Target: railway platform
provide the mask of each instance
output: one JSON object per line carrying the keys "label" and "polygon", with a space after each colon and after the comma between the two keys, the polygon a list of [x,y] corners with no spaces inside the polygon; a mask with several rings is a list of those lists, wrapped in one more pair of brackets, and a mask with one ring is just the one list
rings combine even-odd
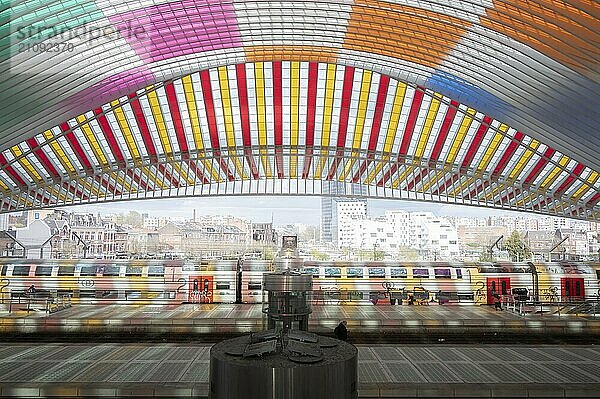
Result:
{"label": "railway platform", "polygon": [[[593,343],[600,342],[600,318],[593,315],[580,316],[565,314],[521,314],[507,310],[497,311],[487,306],[438,305],[434,306],[339,305],[314,305],[309,325],[309,330],[323,334],[330,334],[335,326],[342,320],[347,320],[351,335],[356,342],[422,342],[441,339],[456,342],[501,342],[518,339],[522,342],[551,342],[555,338],[566,338]],[[0,333],[5,336],[56,335],[72,334],[77,335],[104,334],[113,339],[125,339],[132,336],[166,336],[170,339],[177,335],[183,338],[202,339],[206,342],[214,342],[228,336],[262,330],[267,328],[261,304],[197,304],[169,305],[120,303],[108,305],[77,305],[49,314],[43,310],[33,311],[0,311]]]}
{"label": "railway platform", "polygon": [[[359,345],[359,398],[446,397],[595,397],[600,390],[600,348],[595,346],[543,345],[400,345]],[[57,344],[53,343],[12,344],[0,347],[0,397],[66,397],[87,396],[102,397],[153,396],[207,398],[209,375],[209,345],[193,343],[179,344],[127,344],[119,343],[89,344]]]}

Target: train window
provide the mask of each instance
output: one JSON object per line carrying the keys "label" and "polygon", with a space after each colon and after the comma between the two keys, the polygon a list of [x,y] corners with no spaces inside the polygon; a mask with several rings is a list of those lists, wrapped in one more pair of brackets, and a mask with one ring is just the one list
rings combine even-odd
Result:
{"label": "train window", "polygon": [[2,266],[0,271],[0,275],[2,276],[6,276],[7,271],[8,267],[8,266],[4,265],[6,266]]}
{"label": "train window", "polygon": [[73,266],[60,266],[58,272],[58,276],[72,276],[74,275],[75,267]]}
{"label": "train window", "polygon": [[325,269],[325,277],[334,278],[341,278],[341,268],[336,268],[328,267],[326,268]]}
{"label": "train window", "polygon": [[462,270],[460,269],[455,269],[456,271],[456,275],[457,279],[462,279]]}
{"label": "train window", "polygon": [[141,276],[142,274],[142,267],[140,266],[126,266],[126,276]]}
{"label": "train window", "polygon": [[39,266],[39,264],[36,268],[35,273],[36,276],[51,276],[52,270],[52,266]]}
{"label": "train window", "polygon": [[581,289],[581,282],[577,280],[575,282],[575,296],[580,297],[578,296],[582,296]]}
{"label": "train window", "polygon": [[79,293],[79,297],[82,298],[95,298],[96,296],[96,291],[94,290],[80,290]]}
{"label": "train window", "polygon": [[248,290],[261,290],[262,288],[262,283],[260,282],[254,282],[250,281],[249,283],[248,281]]}
{"label": "train window", "polygon": [[302,274],[309,275],[313,274],[312,275],[317,278],[319,277],[319,268],[315,267],[308,267],[302,269]]}
{"label": "train window", "polygon": [[451,274],[450,269],[434,269],[434,274],[436,279],[443,279],[443,278],[447,279],[451,278]]}
{"label": "train window", "polygon": [[391,277],[394,278],[407,278],[407,269],[405,268],[392,268],[391,271]]}
{"label": "train window", "polygon": [[416,278],[429,278],[429,270],[427,269],[413,269],[413,277]]}
{"label": "train window", "polygon": [[12,274],[12,276],[28,276],[30,267],[29,265],[25,266],[14,266]]}
{"label": "train window", "polygon": [[103,276],[114,276],[118,277],[120,273],[120,266],[105,266],[102,272]]}
{"label": "train window", "polygon": [[600,280],[600,269],[598,270],[596,270],[597,279]]}
{"label": "train window", "polygon": [[229,290],[230,288],[230,284],[227,282],[216,282],[216,290]]}
{"label": "train window", "polygon": [[354,268],[350,267],[346,269],[348,279],[349,278],[362,278],[363,276],[363,269],[361,268]]}
{"label": "train window", "polygon": [[164,267],[162,266],[149,266],[148,269],[148,276],[151,277],[164,277]]}
{"label": "train window", "polygon": [[96,266],[82,266],[80,272],[80,276],[96,276],[97,272],[96,270]]}
{"label": "train window", "polygon": [[368,270],[369,278],[381,278],[385,277],[385,269],[383,268],[369,268]]}

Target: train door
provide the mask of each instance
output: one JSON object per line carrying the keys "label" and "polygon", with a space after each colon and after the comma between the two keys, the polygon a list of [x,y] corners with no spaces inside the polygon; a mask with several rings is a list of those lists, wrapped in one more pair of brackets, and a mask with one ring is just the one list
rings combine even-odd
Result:
{"label": "train door", "polygon": [[189,281],[188,294],[188,302],[193,303],[213,303],[213,276],[191,276]]}
{"label": "train door", "polygon": [[561,297],[564,302],[585,300],[584,282],[584,278],[561,278]]}
{"label": "train door", "polygon": [[497,293],[502,296],[503,295],[510,295],[510,278],[506,277],[502,278],[487,278],[487,304],[494,304],[494,299],[493,294]]}

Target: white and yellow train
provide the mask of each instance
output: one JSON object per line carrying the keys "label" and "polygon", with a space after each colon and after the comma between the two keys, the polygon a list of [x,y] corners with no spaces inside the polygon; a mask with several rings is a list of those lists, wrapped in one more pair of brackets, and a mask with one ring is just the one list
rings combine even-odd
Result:
{"label": "white and yellow train", "polygon": [[[453,302],[461,304],[491,304],[494,292],[504,297],[518,295],[523,299],[550,302],[565,302],[597,299],[600,292],[600,263],[587,262],[517,263],[411,262],[338,262],[292,261],[288,266],[301,273],[313,275],[313,302],[328,304],[392,304],[433,302],[438,303]],[[262,275],[274,269],[274,262],[257,260],[192,262],[175,260],[42,260],[2,259],[0,263],[0,295],[3,299],[23,295],[33,285],[37,295],[69,295],[74,303],[112,303],[116,301],[134,301],[142,303],[257,303],[263,300]]]}

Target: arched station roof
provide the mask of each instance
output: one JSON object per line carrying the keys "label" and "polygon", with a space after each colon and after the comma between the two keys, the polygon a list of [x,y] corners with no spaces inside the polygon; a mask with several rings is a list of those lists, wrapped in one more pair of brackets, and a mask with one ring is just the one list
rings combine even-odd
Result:
{"label": "arched station roof", "polygon": [[0,211],[80,203],[163,196],[268,193],[320,194],[328,192],[327,185],[347,183],[349,196],[360,186],[362,195],[462,203],[592,219],[600,219],[600,133],[599,4],[592,0],[336,0],[308,1],[180,0],[28,0],[4,4],[0,16]]}

